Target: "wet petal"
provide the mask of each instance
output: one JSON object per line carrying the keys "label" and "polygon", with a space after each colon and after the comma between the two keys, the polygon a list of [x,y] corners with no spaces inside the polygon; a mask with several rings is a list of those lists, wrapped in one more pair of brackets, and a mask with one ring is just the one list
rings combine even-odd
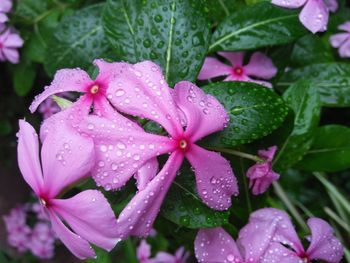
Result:
{"label": "wet petal", "polygon": [[117,228],[120,238],[125,239],[131,236],[147,236],[151,230],[153,223],[157,216],[160,208],[167,192],[176,175],[177,172],[181,165],[183,160],[183,156],[181,153],[175,152],[169,158],[162,169],[154,179],[147,185],[145,189],[136,193],[136,194],[119,215]]}
{"label": "wet petal", "polygon": [[99,82],[108,83],[115,79],[117,79],[120,75],[124,73],[125,70],[131,66],[130,64],[122,62],[117,62],[111,63],[107,62],[102,59],[97,59],[95,60],[94,60],[93,64],[98,67],[99,71],[99,73],[97,77],[96,76],[96,81]]}
{"label": "wet petal", "polygon": [[200,263],[225,262],[243,262],[243,259],[234,240],[224,229],[219,227],[220,228],[204,229],[200,229],[197,234],[195,241],[195,255],[197,259]]}
{"label": "wet petal", "polygon": [[204,63],[198,76],[199,81],[200,80],[204,80],[216,77],[221,76],[229,75],[231,71],[231,67],[221,62],[217,59],[212,57],[206,57]]}
{"label": "wet petal", "polygon": [[332,47],[337,48],[338,48],[348,39],[350,39],[350,34],[348,33],[341,33],[333,35],[330,38],[330,42],[332,46]]}
{"label": "wet petal", "polygon": [[39,157],[39,147],[38,136],[33,127],[28,123],[24,120],[19,120],[19,126],[20,128],[18,134],[18,147],[17,152],[18,164],[21,172],[25,180],[30,186],[38,196],[43,184],[43,179],[42,174]]}
{"label": "wet petal", "polygon": [[137,186],[138,190],[143,190],[147,185],[156,175],[158,171],[158,163],[157,158],[153,158],[148,161],[139,169],[135,175],[135,177],[137,180]]}
{"label": "wet petal", "polygon": [[305,2],[308,0],[272,0],[272,4],[283,7],[288,8],[295,9],[293,8],[298,8],[305,4]]}
{"label": "wet petal", "polygon": [[97,184],[103,186],[106,190],[117,189],[121,187],[147,162],[159,155],[173,151],[174,146],[172,140],[168,137],[151,134],[145,132],[139,128],[135,128],[134,123],[127,119],[123,122],[115,123],[107,119],[96,116],[89,116],[86,120],[80,127],[81,130],[93,138],[95,145],[95,156],[96,164],[92,171],[92,175]]}
{"label": "wet petal", "polygon": [[44,91],[36,97],[29,108],[32,113],[36,110],[39,105],[47,98],[52,95],[59,93],[70,91],[85,92],[86,87],[92,83],[92,81],[89,76],[86,72],[80,69],[64,69],[57,71],[52,82],[50,86],[46,86]]}
{"label": "wet petal", "polygon": [[134,65],[127,70],[123,75],[109,85],[108,91],[111,96],[107,95],[115,108],[125,113],[155,121],[161,125],[171,134],[180,133],[182,129],[175,105],[168,86],[162,74],[160,67],[154,63],[149,61],[145,61]]}
{"label": "wet petal", "polygon": [[62,242],[74,255],[80,259],[93,258],[97,257],[96,256],[93,250],[87,241],[74,233],[66,227],[53,211],[49,210],[49,214],[50,220],[52,227],[56,234]]}
{"label": "wet petal", "polygon": [[328,15],[328,10],[323,1],[324,0],[308,0],[302,11],[299,16],[299,18],[302,24],[309,30],[313,33],[326,31],[327,27],[329,14]]}
{"label": "wet petal", "polygon": [[109,251],[114,247],[119,240],[117,237],[117,221],[113,211],[106,198],[97,190],[86,190],[68,199],[55,199],[51,201],[52,207],[57,214],[66,221],[69,226],[80,236],[89,242]]}
{"label": "wet petal", "polygon": [[321,219],[317,218],[310,218],[307,223],[311,230],[311,242],[309,247],[307,251],[308,256],[313,260],[320,260],[325,261],[331,263],[336,263],[340,262],[344,254],[343,247],[339,240],[334,236],[332,227],[325,221]]}
{"label": "wet petal", "polygon": [[273,78],[276,74],[277,73],[277,69],[274,65],[271,59],[261,52],[255,52],[251,57],[249,62],[248,64],[244,66],[244,70],[246,71],[247,75],[256,77],[264,79],[269,79]]}
{"label": "wet petal", "polygon": [[233,67],[236,66],[241,66],[243,65],[243,61],[245,53],[243,52],[218,52],[219,55],[225,58],[229,61]]}
{"label": "wet petal", "polygon": [[259,262],[262,263],[280,262],[281,263],[300,263],[305,261],[301,261],[301,258],[297,256],[295,252],[278,243],[271,243],[271,244],[262,257],[261,257]]}
{"label": "wet petal", "polygon": [[186,153],[186,157],[189,161],[195,170],[195,173],[198,193],[202,200],[206,204],[211,208],[218,210],[223,210],[228,209],[231,205],[231,195],[238,195],[238,185],[229,162],[218,153],[206,150],[196,145],[191,145],[191,149]]}
{"label": "wet petal", "polygon": [[215,97],[206,94],[199,88],[190,82],[182,81],[177,83],[175,87],[174,99],[177,105],[186,116],[187,124],[186,133],[191,139],[194,142],[210,134],[224,129],[229,119],[228,115],[225,110],[225,109]]}

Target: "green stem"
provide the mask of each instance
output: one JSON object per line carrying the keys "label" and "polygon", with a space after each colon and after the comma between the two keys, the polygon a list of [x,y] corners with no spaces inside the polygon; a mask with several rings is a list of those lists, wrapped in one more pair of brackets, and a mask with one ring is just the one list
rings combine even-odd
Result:
{"label": "green stem", "polygon": [[125,245],[127,253],[128,262],[133,263],[138,263],[138,261],[136,257],[135,249],[133,244],[131,238],[127,238],[129,239],[125,240]]}
{"label": "green stem", "polygon": [[349,233],[350,233],[350,228],[347,224],[347,223],[342,220],[334,211],[327,207],[324,207],[324,210],[326,214],[330,217],[338,224],[343,228]]}
{"label": "green stem", "polygon": [[208,147],[208,149],[216,151],[233,155],[238,156],[242,158],[249,159],[259,163],[262,163],[266,161],[255,155],[250,154],[242,152],[236,150],[221,148],[214,148]]}
{"label": "green stem", "polygon": [[249,194],[249,190],[247,182],[247,176],[246,178],[244,168],[243,166],[242,159],[240,159],[240,163],[242,176],[244,188],[245,196],[247,204],[247,206],[250,214],[252,211],[252,207],[250,198]]}

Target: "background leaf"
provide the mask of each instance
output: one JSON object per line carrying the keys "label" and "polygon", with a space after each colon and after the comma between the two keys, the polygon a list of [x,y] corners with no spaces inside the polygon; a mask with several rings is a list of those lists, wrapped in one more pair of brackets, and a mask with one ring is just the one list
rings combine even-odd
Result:
{"label": "background leaf", "polygon": [[74,13],[73,15],[63,18],[49,43],[48,42],[49,47],[47,51],[47,58],[45,62],[45,68],[49,75],[52,75],[57,69],[64,68],[80,67],[85,69],[89,67],[94,59],[104,57],[109,49],[108,41],[105,38],[102,23],[101,15],[104,5],[100,4],[84,8]]}
{"label": "background leaf", "polygon": [[27,95],[30,91],[33,85],[34,80],[36,75],[36,69],[35,65],[26,59],[22,58],[22,59],[19,64],[18,64],[14,66],[13,77],[13,81],[14,89],[17,95],[19,96],[23,96]]}
{"label": "background leaf", "polygon": [[281,98],[271,90],[267,88],[254,83],[244,82],[221,82],[211,84],[202,88],[205,92],[213,95],[223,104],[230,117],[230,123],[224,130],[210,137],[204,142],[211,146],[216,147],[234,147],[241,144],[245,144],[257,139],[264,137],[279,127],[288,113],[288,109]]}
{"label": "background leaf", "polygon": [[346,169],[350,167],[350,128],[344,126],[338,125],[327,125],[317,129],[314,142],[312,144],[311,148],[300,163],[298,163],[298,167],[305,170],[310,171],[316,171],[333,172],[340,171]]}
{"label": "background leaf", "polygon": [[270,46],[284,44],[291,42],[307,33],[306,30],[300,23],[298,19],[298,12],[285,9],[274,6],[270,3],[266,2],[262,2],[235,12],[219,24],[213,35],[210,47],[209,48],[210,52],[221,51],[233,51],[255,49]]}
{"label": "background leaf", "polygon": [[274,166],[278,171],[292,166],[300,160],[311,146],[312,140],[320,118],[320,99],[315,86],[306,81],[300,81],[290,87],[283,95],[283,97],[294,112],[295,116],[294,121],[294,127],[292,131],[279,148],[276,158],[274,160]]}

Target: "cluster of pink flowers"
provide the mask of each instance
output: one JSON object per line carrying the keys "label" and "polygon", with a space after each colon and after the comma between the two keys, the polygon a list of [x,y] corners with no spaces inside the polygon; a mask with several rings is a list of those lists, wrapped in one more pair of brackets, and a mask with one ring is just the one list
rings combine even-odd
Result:
{"label": "cluster of pink flowers", "polygon": [[198,233],[195,242],[195,252],[197,260],[202,263],[209,263],[213,262],[230,263],[230,262],[241,263],[247,262],[256,263],[286,262],[290,263],[311,262],[314,260],[319,260],[330,263],[339,263],[343,256],[343,248],[340,242],[334,235],[331,226],[323,220],[318,218],[310,218],[307,222],[312,234],[306,238],[310,243],[306,251],[305,250],[288,215],[284,212],[280,210],[272,208],[265,208],[253,212],[250,216],[248,224],[241,229],[239,233],[237,243],[223,228],[201,229]]}
{"label": "cluster of pink flowers", "polygon": [[151,258],[151,249],[150,245],[145,241],[147,240],[141,240],[139,247],[137,249],[137,259],[138,259],[140,263],[186,263],[190,255],[187,251],[186,253],[185,250],[182,246],[176,251],[174,255],[162,251],[158,252],[154,258]]}
{"label": "cluster of pink flowers", "polygon": [[12,0],[1,0],[0,3],[0,61],[8,61],[14,64],[19,63],[19,53],[17,49],[23,46],[23,41],[18,33],[16,33],[14,29],[10,27],[7,27],[5,23],[8,21],[7,13],[11,11],[12,7]]}
{"label": "cluster of pink flowers", "polygon": [[[8,243],[15,248],[21,253],[29,251],[34,255],[42,259],[51,259],[54,255],[54,245],[56,237],[49,223],[47,218],[38,204],[27,204],[22,206],[18,206],[12,209],[9,214],[4,216],[4,220],[8,236]],[[33,228],[28,225],[28,214],[35,214],[35,224]]]}

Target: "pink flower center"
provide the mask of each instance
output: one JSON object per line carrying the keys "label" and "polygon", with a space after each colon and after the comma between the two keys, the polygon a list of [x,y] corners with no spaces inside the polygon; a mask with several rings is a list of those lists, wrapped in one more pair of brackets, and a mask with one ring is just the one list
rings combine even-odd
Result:
{"label": "pink flower center", "polygon": [[187,148],[188,144],[186,140],[184,139],[183,139],[179,141],[179,147],[180,149],[185,150]]}
{"label": "pink flower center", "polygon": [[96,82],[95,82],[88,86],[88,87],[86,92],[89,97],[93,100],[95,101],[100,99],[101,98],[105,96],[106,90],[104,85],[100,83]]}
{"label": "pink flower center", "polygon": [[48,198],[45,196],[40,196],[39,199],[40,204],[45,208],[47,208],[51,205]]}
{"label": "pink flower center", "polygon": [[4,47],[3,43],[0,43],[0,49],[3,49]]}
{"label": "pink flower center", "polygon": [[90,93],[92,94],[96,94],[99,90],[100,87],[99,86],[95,84],[96,85],[93,85],[90,89]]}
{"label": "pink flower center", "polygon": [[243,68],[240,66],[235,66],[232,71],[235,76],[242,76],[244,72]]}
{"label": "pink flower center", "polygon": [[175,147],[179,150],[183,152],[187,152],[189,150],[191,142],[190,144],[190,141],[185,137],[182,136],[178,138],[175,141],[176,145]]}
{"label": "pink flower center", "polygon": [[310,263],[311,262],[308,256],[305,252],[302,253],[298,255],[301,259],[302,261],[302,262],[306,263]]}

